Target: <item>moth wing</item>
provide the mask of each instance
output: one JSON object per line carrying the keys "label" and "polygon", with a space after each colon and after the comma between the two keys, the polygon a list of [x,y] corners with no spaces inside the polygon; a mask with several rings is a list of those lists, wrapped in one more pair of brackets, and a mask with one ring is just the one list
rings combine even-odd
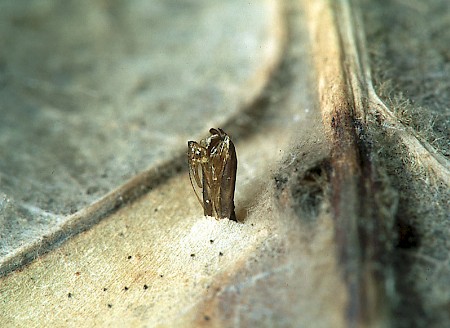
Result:
{"label": "moth wing", "polygon": [[217,212],[222,219],[226,217],[232,220],[236,221],[234,209],[234,195],[236,178],[237,168],[237,158],[235,148],[233,143],[229,139],[227,150],[227,156],[223,157],[224,158],[222,171],[222,175],[220,181],[220,198],[219,202],[220,206]]}
{"label": "moth wing", "polygon": [[209,164],[210,163],[204,163],[202,166],[202,172],[203,190],[202,188],[203,201],[202,205],[204,210],[204,215],[207,216],[213,216],[214,197],[213,193],[212,184],[211,168]]}
{"label": "moth wing", "polygon": [[[214,151],[211,155],[211,158],[213,170],[213,176],[211,190],[211,195],[215,212],[218,218],[225,218],[224,213],[229,211],[224,211],[225,208],[230,208],[230,202],[233,203],[234,191],[234,185],[236,169],[231,162],[233,153],[235,158],[234,146],[227,136],[214,146]],[[232,186],[229,182],[230,180],[230,176],[235,176],[232,182]],[[230,150],[230,142],[232,146]]]}

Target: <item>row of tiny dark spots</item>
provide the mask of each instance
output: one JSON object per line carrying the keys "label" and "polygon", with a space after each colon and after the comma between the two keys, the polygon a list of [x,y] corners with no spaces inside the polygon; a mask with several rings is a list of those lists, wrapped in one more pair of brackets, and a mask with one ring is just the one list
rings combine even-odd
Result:
{"label": "row of tiny dark spots", "polygon": [[[221,252],[219,252],[219,256],[223,256],[224,254]],[[192,257],[195,257],[195,254],[193,253],[189,255]]]}
{"label": "row of tiny dark spots", "polygon": [[[146,290],[148,289],[148,285],[144,284],[143,289]],[[125,286],[124,289],[125,291],[129,290],[129,287]],[[132,259],[132,257],[130,254],[127,258],[128,260]],[[205,316],[205,320],[209,320],[210,318],[207,316]],[[215,242],[211,238],[210,242],[211,244]],[[221,252],[219,252],[219,256],[223,256],[223,253]],[[69,292],[68,297],[71,298],[72,296],[71,292],[70,294]],[[111,308],[112,308],[112,304],[108,304],[108,307]],[[191,257],[195,257],[195,253],[194,255],[192,252]],[[103,291],[107,291],[107,288],[103,288]],[[161,273],[160,277],[162,278],[163,276]]]}
{"label": "row of tiny dark spots", "polygon": [[[143,287],[144,290],[147,290],[149,288],[147,284],[144,284]],[[68,298],[71,298],[73,295],[70,291],[68,294]],[[129,289],[128,285],[127,287],[126,285],[124,288],[124,291],[128,291]],[[103,291],[107,291],[108,290],[105,286],[105,288],[103,288]],[[160,277],[163,277],[163,275],[160,275]]]}

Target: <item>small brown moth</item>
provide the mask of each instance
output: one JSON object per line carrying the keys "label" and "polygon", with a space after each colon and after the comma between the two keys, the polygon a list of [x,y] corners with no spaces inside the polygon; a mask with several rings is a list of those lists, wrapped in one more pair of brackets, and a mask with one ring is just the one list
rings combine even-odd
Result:
{"label": "small brown moth", "polygon": [[[212,128],[208,131],[212,134],[207,138],[203,139],[198,143],[194,141],[188,141],[188,159],[190,180],[195,193],[204,210],[204,215],[209,216],[213,216],[217,219],[227,218],[236,221],[234,201],[234,196],[237,165],[237,159],[234,145],[227,134],[221,129],[216,129]],[[200,197],[196,187],[202,189],[203,203]]]}

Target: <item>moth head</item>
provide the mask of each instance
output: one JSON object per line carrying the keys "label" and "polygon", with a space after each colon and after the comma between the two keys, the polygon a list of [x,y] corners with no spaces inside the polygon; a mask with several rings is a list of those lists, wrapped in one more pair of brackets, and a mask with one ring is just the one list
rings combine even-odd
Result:
{"label": "moth head", "polygon": [[207,160],[207,150],[202,146],[198,143],[194,141],[188,141],[188,156],[191,161],[202,162],[208,161]]}

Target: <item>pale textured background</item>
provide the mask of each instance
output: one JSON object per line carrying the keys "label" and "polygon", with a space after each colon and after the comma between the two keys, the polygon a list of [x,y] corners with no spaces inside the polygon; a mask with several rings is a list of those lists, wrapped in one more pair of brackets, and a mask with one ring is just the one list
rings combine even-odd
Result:
{"label": "pale textured background", "polygon": [[[427,2],[417,1],[381,1],[364,1],[362,7],[368,46],[376,90],[404,124],[413,127],[417,134],[429,143],[448,160],[450,155],[450,1],[435,0]],[[439,327],[450,321],[450,193],[447,185],[439,181],[433,181],[433,177],[416,174],[415,169],[408,166],[404,149],[386,144],[378,146],[390,173],[393,185],[398,190],[399,202],[396,217],[396,224],[400,234],[394,258],[394,269],[397,287],[399,291],[395,313],[399,318],[398,327]],[[395,138],[390,139],[396,143]]]}
{"label": "pale textured background", "polygon": [[159,162],[175,157],[188,140],[203,136],[211,126],[222,124],[245,104],[260,87],[254,77],[269,67],[277,47],[272,38],[274,18],[267,1],[248,2],[234,1],[65,1],[38,1],[23,2],[5,1],[0,2],[0,115],[0,259],[22,245],[38,240],[52,227],[64,223],[67,215],[76,212],[140,172]]}
{"label": "pale textured background", "polygon": [[[5,327],[53,326],[286,327],[344,327],[364,321],[364,311],[373,311],[372,323],[389,327],[442,327],[449,321],[449,191],[441,177],[433,176],[409,150],[388,123],[368,114],[373,139],[359,141],[371,147],[376,176],[375,197],[388,197],[390,230],[377,236],[363,236],[379,223],[359,220],[355,235],[337,226],[330,197],[330,179],[335,173],[330,157],[331,146],[320,116],[323,103],[336,105],[330,97],[343,91],[324,82],[340,78],[337,72],[351,61],[338,62],[344,52],[331,42],[317,46],[318,40],[354,17],[343,17],[340,6],[348,1],[153,1],[74,1],[61,4],[55,1],[1,2],[0,11],[0,91],[0,255],[9,262],[0,267],[0,273],[19,268],[0,278],[0,322]],[[367,47],[358,50],[369,55],[376,89],[406,131],[410,127],[448,159],[445,140],[448,115],[448,61],[447,41],[448,7],[446,0],[435,0],[425,7],[420,1],[360,1]],[[239,161],[235,211],[244,224],[205,218],[190,186],[185,161],[186,141],[200,139],[212,127],[223,127],[235,142]],[[362,269],[376,269],[380,279],[349,284],[348,277]],[[383,305],[374,310],[352,305],[359,295],[357,289],[374,292],[363,301],[378,301]],[[384,262],[365,260],[359,245],[367,242],[369,250],[383,251]],[[357,242],[343,243],[335,236],[338,231]],[[349,263],[341,260],[342,251],[355,255]],[[430,125],[430,115],[440,121]]]}

